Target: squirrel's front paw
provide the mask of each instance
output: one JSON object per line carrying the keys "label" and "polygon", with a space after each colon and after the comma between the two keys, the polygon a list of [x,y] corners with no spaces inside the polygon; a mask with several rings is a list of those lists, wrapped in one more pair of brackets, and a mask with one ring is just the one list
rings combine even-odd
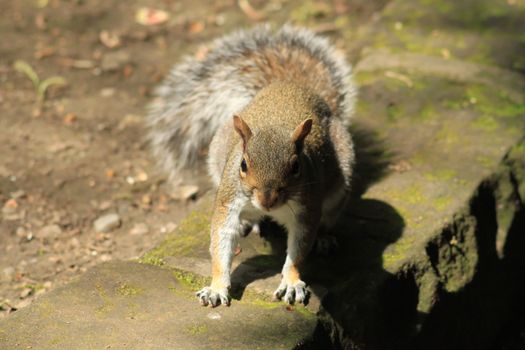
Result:
{"label": "squirrel's front paw", "polygon": [[273,295],[275,300],[281,300],[281,299],[290,304],[298,303],[302,303],[306,305],[309,294],[309,292],[306,288],[306,284],[300,280],[294,283],[288,283],[283,280]]}
{"label": "squirrel's front paw", "polygon": [[218,289],[210,287],[205,287],[195,294],[199,299],[202,306],[206,306],[210,304],[214,307],[218,306],[220,303],[226,306],[230,306],[230,297],[227,288],[222,288]]}

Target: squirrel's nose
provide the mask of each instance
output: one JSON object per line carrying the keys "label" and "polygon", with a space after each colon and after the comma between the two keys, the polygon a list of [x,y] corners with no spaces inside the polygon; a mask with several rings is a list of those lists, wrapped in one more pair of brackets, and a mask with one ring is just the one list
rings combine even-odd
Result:
{"label": "squirrel's nose", "polygon": [[274,207],[277,202],[278,198],[279,195],[277,190],[273,189],[265,189],[257,192],[257,198],[261,206],[268,211]]}

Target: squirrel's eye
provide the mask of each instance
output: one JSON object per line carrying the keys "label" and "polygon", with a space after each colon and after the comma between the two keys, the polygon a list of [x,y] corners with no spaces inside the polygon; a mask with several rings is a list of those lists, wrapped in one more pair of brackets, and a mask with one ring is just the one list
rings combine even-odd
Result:
{"label": "squirrel's eye", "polygon": [[242,173],[246,173],[247,171],[247,165],[245,159],[243,159],[241,163],[241,171]]}
{"label": "squirrel's eye", "polygon": [[294,176],[298,176],[300,172],[299,160],[294,160],[292,164],[291,171],[292,175]]}

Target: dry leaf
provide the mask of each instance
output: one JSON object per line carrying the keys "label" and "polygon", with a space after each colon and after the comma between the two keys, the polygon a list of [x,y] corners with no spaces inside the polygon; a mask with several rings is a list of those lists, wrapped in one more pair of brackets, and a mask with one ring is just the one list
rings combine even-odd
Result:
{"label": "dry leaf", "polygon": [[161,24],[165,22],[169,19],[169,13],[165,11],[146,7],[143,7],[136,11],[135,19],[137,23],[147,26],[151,26]]}
{"label": "dry leaf", "polygon": [[203,32],[205,28],[205,24],[203,22],[197,21],[195,21],[190,23],[188,28],[188,32],[192,34],[197,34]]}
{"label": "dry leaf", "polygon": [[264,19],[266,16],[263,12],[259,11],[258,11],[252,7],[248,0],[238,0],[238,4],[241,10],[251,19],[255,21],[259,21]]}
{"label": "dry leaf", "polygon": [[206,57],[209,52],[210,52],[210,48],[208,46],[204,46],[204,45],[198,48],[196,53],[195,54],[195,58],[200,61],[203,61]]}
{"label": "dry leaf", "polygon": [[121,40],[118,34],[114,32],[106,31],[108,30],[104,30],[100,32],[99,37],[100,41],[107,47],[109,48],[113,48],[117,47],[121,45]]}
{"label": "dry leaf", "polygon": [[63,119],[64,124],[69,125],[73,124],[76,121],[77,117],[74,113],[69,113],[65,115]]}

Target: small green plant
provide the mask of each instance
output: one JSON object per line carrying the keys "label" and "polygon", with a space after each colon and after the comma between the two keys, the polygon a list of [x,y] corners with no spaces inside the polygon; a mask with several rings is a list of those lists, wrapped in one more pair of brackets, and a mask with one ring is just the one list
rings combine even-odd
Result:
{"label": "small green plant", "polygon": [[41,80],[37,73],[34,70],[27,62],[21,60],[17,60],[14,64],[14,69],[23,74],[27,76],[32,82],[35,88],[38,100],[37,101],[40,105],[44,102],[48,88],[54,85],[64,85],[68,82],[62,77],[58,76],[54,76]]}

